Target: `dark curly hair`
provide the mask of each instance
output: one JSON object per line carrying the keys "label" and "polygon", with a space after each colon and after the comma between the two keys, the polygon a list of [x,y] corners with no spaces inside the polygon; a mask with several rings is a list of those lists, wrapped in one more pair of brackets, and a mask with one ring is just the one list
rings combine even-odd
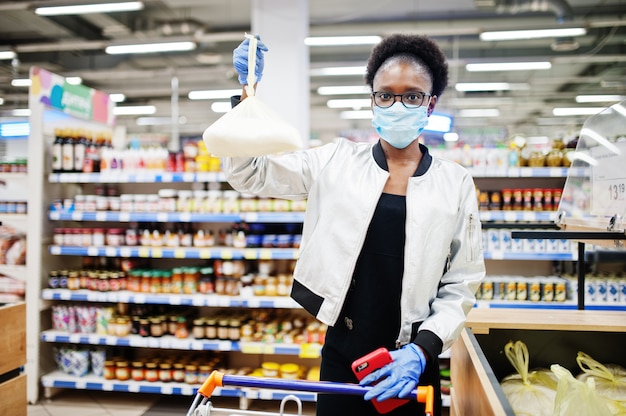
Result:
{"label": "dark curly hair", "polygon": [[403,55],[411,57],[424,66],[430,74],[432,79],[432,95],[441,96],[448,83],[448,68],[445,56],[437,44],[425,36],[404,34],[394,34],[384,39],[374,47],[367,63],[365,80],[368,85],[373,88],[373,81],[376,74],[385,61],[393,56]]}

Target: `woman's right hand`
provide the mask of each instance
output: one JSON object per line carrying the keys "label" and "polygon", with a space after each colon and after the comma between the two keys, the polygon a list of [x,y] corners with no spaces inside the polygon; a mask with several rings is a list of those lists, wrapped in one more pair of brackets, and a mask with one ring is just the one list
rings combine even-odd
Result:
{"label": "woman's right hand", "polygon": [[[233,52],[233,65],[238,74],[238,79],[240,84],[245,85],[247,84],[248,70],[248,54],[250,39],[246,38],[241,43]],[[258,42],[257,40],[256,60],[255,71],[256,81],[258,82],[261,80],[264,67],[264,53],[268,51],[267,46],[261,41],[257,35]]]}

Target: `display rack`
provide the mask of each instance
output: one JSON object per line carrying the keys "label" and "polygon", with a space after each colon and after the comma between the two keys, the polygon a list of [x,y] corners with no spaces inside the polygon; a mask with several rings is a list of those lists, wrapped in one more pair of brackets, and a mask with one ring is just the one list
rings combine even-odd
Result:
{"label": "display rack", "polygon": [[68,127],[112,131],[114,122],[113,108],[114,104],[107,94],[81,85],[69,85],[64,78],[38,67],[31,67],[30,72],[31,85],[29,90],[30,128],[30,135],[28,139],[28,219],[26,308],[27,312],[27,362],[26,367],[28,399],[29,403],[36,403],[40,396],[40,375],[54,367],[52,352],[40,342],[40,331],[45,320],[44,310],[48,307],[41,299],[41,290],[47,281],[47,271],[62,263],[47,252],[46,247],[50,242],[52,234],[52,226],[47,217],[47,208],[54,197],[62,192],[60,185],[46,183],[47,174],[51,171],[51,157],[55,129]]}

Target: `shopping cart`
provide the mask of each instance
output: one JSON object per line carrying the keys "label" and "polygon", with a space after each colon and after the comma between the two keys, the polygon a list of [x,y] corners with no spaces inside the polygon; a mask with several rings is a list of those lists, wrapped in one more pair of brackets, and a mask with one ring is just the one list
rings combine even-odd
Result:
{"label": "shopping cart", "polygon": [[[200,388],[187,414],[189,416],[232,415],[231,414],[257,416],[275,416],[275,413],[242,410],[234,412],[230,409],[214,408],[209,400],[216,387],[230,386],[274,389],[292,391],[298,391],[355,395],[363,395],[373,387],[369,386],[361,386],[357,384],[331,382],[321,381],[317,382],[313,381],[280,379],[276,378],[263,378],[247,376],[228,375],[214,370]],[[430,386],[419,386],[408,398],[425,404],[425,416],[433,416],[434,394],[434,388]],[[283,415],[285,403],[290,400],[294,400],[298,405],[298,414],[301,415],[301,402],[295,395],[287,395],[281,402],[279,415]]]}

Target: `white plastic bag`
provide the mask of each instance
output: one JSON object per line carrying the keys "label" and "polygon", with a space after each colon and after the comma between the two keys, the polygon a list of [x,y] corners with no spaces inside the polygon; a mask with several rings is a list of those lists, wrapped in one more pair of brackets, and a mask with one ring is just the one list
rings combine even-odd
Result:
{"label": "white plastic bag", "polygon": [[298,130],[286,122],[275,112],[254,95],[256,56],[257,40],[254,36],[246,35],[250,40],[248,52],[248,74],[246,90],[248,97],[217,120],[204,131],[203,139],[210,154],[221,157],[252,157],[300,149],[303,145]]}

